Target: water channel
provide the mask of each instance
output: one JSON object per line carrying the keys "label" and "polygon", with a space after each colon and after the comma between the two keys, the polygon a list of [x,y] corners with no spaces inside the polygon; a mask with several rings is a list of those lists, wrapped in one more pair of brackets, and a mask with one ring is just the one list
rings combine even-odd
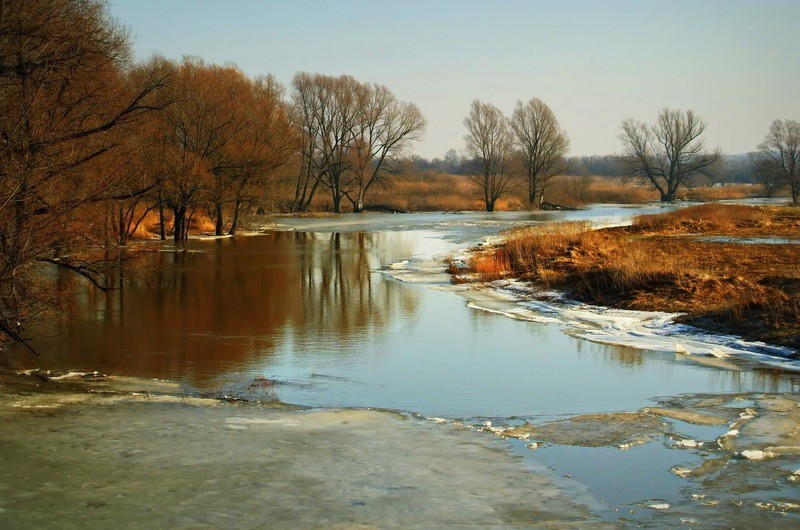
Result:
{"label": "water channel", "polygon": [[[579,219],[599,224],[622,223],[637,214],[660,210],[660,206],[630,208],[602,205],[575,212],[465,214],[370,214],[314,219],[280,219],[265,233],[246,237],[191,240],[181,248],[166,247],[143,258],[143,271],[127,277],[122,289],[105,293],[83,286],[75,296],[70,314],[46,324],[32,343],[41,355],[35,359],[23,349],[9,348],[3,356],[10,367],[87,370],[175,380],[191,394],[247,392],[247,384],[258,376],[278,383],[275,390],[280,401],[312,407],[381,408],[479,425],[487,420],[501,426],[586,413],[629,411],[654,404],[654,398],[684,394],[750,392],[799,392],[800,376],[776,369],[722,370],[676,359],[676,354],[597,344],[566,335],[558,323],[522,322],[468,307],[464,299],[441,288],[447,281],[402,282],[384,273],[385,266],[402,261],[437,259],[480,242],[515,224]],[[518,444],[510,449],[521,453],[532,467],[579,478],[579,487],[591,489],[612,509],[642,498],[676,496],[682,480],[663,471],[684,458],[649,444],[621,458],[617,449],[547,448],[531,452]],[[620,479],[650,466],[658,478]]]}

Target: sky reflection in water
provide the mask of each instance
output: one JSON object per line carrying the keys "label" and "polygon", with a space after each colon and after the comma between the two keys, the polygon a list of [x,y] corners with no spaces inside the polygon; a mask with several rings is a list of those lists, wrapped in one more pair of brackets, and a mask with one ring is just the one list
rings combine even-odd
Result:
{"label": "sky reflection in water", "polygon": [[675,361],[675,356],[588,343],[561,333],[559,325],[521,322],[467,308],[463,298],[422,285],[401,283],[376,271],[387,264],[412,257],[439,255],[476,242],[515,222],[582,217],[612,223],[641,210],[600,207],[584,212],[553,213],[372,215],[341,219],[337,229],[327,219],[288,221],[317,231],[275,231],[263,236],[188,242],[186,253],[157,253],[151,260],[152,275],[128,282],[122,291],[107,293],[85,290],[76,297],[70,318],[50,325],[35,342],[43,356],[34,360],[22,350],[10,350],[15,365],[107,371],[179,380],[198,392],[244,385],[257,375],[281,381],[277,396],[284,401],[314,406],[390,408],[452,418],[556,417],[564,414],[635,409],[650,404],[653,397],[696,392],[797,391],[798,377],[773,371],[729,372]]}

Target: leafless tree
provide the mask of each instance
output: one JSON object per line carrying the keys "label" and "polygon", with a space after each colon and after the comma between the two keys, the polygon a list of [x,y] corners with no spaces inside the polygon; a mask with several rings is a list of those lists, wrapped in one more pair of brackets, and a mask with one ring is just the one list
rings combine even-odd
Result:
{"label": "leafless tree", "polygon": [[354,177],[353,197],[348,196],[353,205],[354,212],[360,212],[364,209],[366,193],[373,184],[380,182],[385,182],[388,177],[398,173],[400,165],[399,160],[410,142],[419,139],[425,128],[425,121],[420,111],[414,104],[400,102],[385,86],[377,85],[363,85],[358,112],[358,125],[351,147],[353,160],[351,167]]}
{"label": "leafless tree", "polygon": [[299,173],[295,183],[295,195],[292,206],[293,211],[307,210],[319,188],[328,188],[335,212],[340,212],[342,199],[346,198],[352,203],[354,211],[361,211],[364,207],[366,193],[375,183],[382,182],[398,171],[399,159],[411,141],[418,139],[424,130],[425,121],[415,104],[399,102],[385,86],[360,83],[350,76],[328,76],[316,74],[298,73],[292,82],[292,106],[291,117],[301,139]]}
{"label": "leafless tree", "polygon": [[297,138],[287,116],[287,110],[283,101],[283,87],[271,76],[256,78],[251,84],[249,97],[242,102],[249,110],[249,120],[238,142],[228,146],[225,151],[230,160],[229,168],[226,174],[230,181],[230,190],[233,209],[231,224],[228,234],[234,235],[239,226],[243,205],[259,205],[259,192],[266,192],[270,184],[269,179],[277,169],[284,165],[290,158],[297,145]]}
{"label": "leafless tree", "polygon": [[223,230],[222,211],[232,183],[229,173],[238,164],[226,149],[235,149],[250,120],[252,109],[248,108],[250,82],[242,72],[233,67],[206,64],[200,59],[187,57],[179,64],[174,65],[174,81],[168,89],[173,103],[161,113],[162,125],[157,131],[156,143],[166,145],[162,155],[168,159],[164,165],[171,169],[163,180],[162,195],[173,214],[173,233],[175,242],[188,238],[189,220],[194,210],[203,203],[211,204],[216,216],[216,232],[221,235]]}
{"label": "leafless tree", "polygon": [[120,148],[122,135],[134,128],[145,113],[160,106],[156,97],[166,80],[157,72],[150,72],[133,83],[127,76],[131,64],[126,32],[109,18],[103,1],[31,0],[0,2],[0,332],[14,339],[22,339],[25,322],[50,307],[57,295],[45,269],[54,267],[74,272],[103,288],[103,265],[111,248],[103,245],[102,226],[108,218],[106,205],[115,198],[133,196],[143,192],[132,188],[117,164],[108,164],[109,157]]}
{"label": "leafless tree", "polygon": [[797,205],[800,194],[800,124],[795,120],[788,119],[786,120],[775,120],[771,125],[769,131],[764,140],[758,147],[761,159],[767,167],[763,169],[779,174],[782,181],[790,188],[793,204]]}
{"label": "leafless tree", "polygon": [[358,126],[359,103],[364,87],[350,76],[335,77],[316,74],[298,73],[293,80],[293,117],[303,140],[301,173],[298,179],[293,210],[305,210],[310,204],[316,190],[321,185],[329,190],[335,212],[341,212],[341,202],[352,189],[352,182],[346,179],[351,166],[350,147]]}
{"label": "leafless tree", "polygon": [[529,204],[531,208],[539,208],[543,202],[546,190],[552,178],[567,169],[565,158],[569,145],[569,140],[565,132],[560,128],[557,120],[550,107],[536,97],[524,104],[518,101],[511,119],[511,124],[521,156],[522,163],[527,177]]}
{"label": "leafless tree", "polygon": [[787,185],[782,178],[782,171],[774,166],[771,162],[760,155],[760,153],[751,153],[748,157],[755,180],[760,183],[764,191],[764,195],[769,198],[774,197],[779,190]]}
{"label": "leafless tree", "polygon": [[478,166],[478,173],[469,177],[481,187],[486,211],[490,212],[494,211],[496,201],[504,194],[510,190],[514,182],[511,166],[511,160],[514,140],[508,120],[496,106],[476,100],[471,103],[469,115],[465,118],[464,123],[468,131],[465,137],[467,151],[475,160]]}
{"label": "leafless tree", "polygon": [[622,133],[619,137],[624,147],[622,161],[629,175],[639,178],[651,184],[659,193],[662,202],[675,201],[680,187],[692,187],[692,180],[699,175],[711,175],[713,167],[721,156],[719,151],[707,152],[704,141],[700,138],[707,125],[691,110],[683,111],[668,109],[660,110],[656,125],[651,127],[641,121],[625,120],[621,125]]}

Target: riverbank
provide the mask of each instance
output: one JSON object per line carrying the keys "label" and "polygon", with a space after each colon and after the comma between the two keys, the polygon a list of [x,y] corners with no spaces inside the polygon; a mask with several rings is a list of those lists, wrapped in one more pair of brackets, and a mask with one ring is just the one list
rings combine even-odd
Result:
{"label": "riverbank", "polygon": [[[477,424],[390,411],[355,409],[309,409],[287,406],[277,401],[251,402],[182,395],[179,385],[166,381],[96,374],[31,372],[0,372],[0,444],[0,524],[5,528],[98,528],[113,525],[135,528],[165,527],[290,528],[325,525],[332,528],[377,527],[429,528],[443,526],[589,528],[769,525],[773,528],[794,528],[800,515],[796,494],[800,483],[800,401],[796,394],[742,393],[665,397],[638,411],[578,415],[554,420]],[[632,465],[645,469],[664,497],[644,497],[621,486],[640,480],[624,470]],[[540,466],[532,469],[528,455],[535,455],[546,464],[564,469],[559,459],[567,456],[574,469],[559,478]],[[621,487],[625,501],[605,496]],[[654,455],[643,468],[642,452]],[[609,481],[620,481],[616,487],[609,490]]]}
{"label": "riverbank", "polygon": [[585,224],[573,223],[518,229],[507,233],[502,243],[473,253],[464,268],[453,264],[451,271],[456,282],[489,281],[505,278],[519,278],[540,288],[562,291],[569,297],[585,303],[629,310],[681,313],[678,321],[710,332],[730,334],[800,350],[800,209],[787,207],[708,204],[686,208],[667,213],[637,217],[630,226],[594,229]]}
{"label": "riverbank", "polygon": [[531,473],[518,459],[506,451],[502,440],[456,425],[443,425],[398,413],[369,410],[288,410],[273,403],[252,403],[190,397],[177,393],[177,385],[162,381],[75,373],[64,376],[34,372],[0,374],[0,446],[0,525],[4,528],[167,528],[210,527],[243,528],[353,527],[425,528],[455,526],[578,528],[613,527],[593,516],[589,506],[541,474]]}

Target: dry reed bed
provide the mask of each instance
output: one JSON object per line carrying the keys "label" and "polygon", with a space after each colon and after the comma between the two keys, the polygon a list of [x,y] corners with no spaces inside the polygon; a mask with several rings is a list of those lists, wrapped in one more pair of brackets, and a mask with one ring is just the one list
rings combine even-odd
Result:
{"label": "dry reed bed", "polygon": [[590,303],[630,309],[685,312],[683,320],[704,327],[800,348],[800,245],[745,245],[734,243],[714,243],[692,239],[692,235],[711,233],[733,236],[762,236],[791,233],[800,237],[800,211],[792,208],[760,208],[732,205],[703,205],[665,214],[640,217],[629,227],[594,230],[583,224],[573,223],[519,229],[509,233],[504,244],[476,253],[469,264],[469,270],[484,282],[512,276],[528,280],[543,287],[563,290],[576,299]]}

